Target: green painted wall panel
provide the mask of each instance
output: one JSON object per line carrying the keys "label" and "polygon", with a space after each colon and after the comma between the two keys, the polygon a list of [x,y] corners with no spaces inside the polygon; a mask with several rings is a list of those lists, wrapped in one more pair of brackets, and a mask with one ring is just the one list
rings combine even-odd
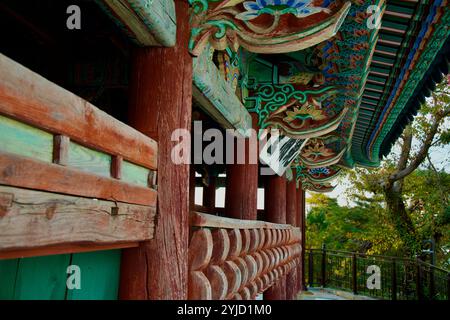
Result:
{"label": "green painted wall panel", "polygon": [[116,300],[118,296],[118,292],[120,272],[120,266],[121,250],[110,250],[108,251],[104,251],[74,254],[73,253],[72,264],[75,265],[79,265],[81,272],[81,288],[79,289],[68,290],[67,295],[67,300]]}
{"label": "green painted wall panel", "polygon": [[145,187],[149,186],[148,185],[148,178],[149,172],[150,170],[135,164],[125,161],[123,161],[122,166],[122,181],[128,182],[129,183],[136,184]]}
{"label": "green painted wall panel", "polygon": [[103,176],[110,177],[110,172],[111,156],[107,154],[94,150],[85,147],[71,141],[69,149],[68,165],[79,169],[85,171]]}
{"label": "green painted wall panel", "polygon": [[70,254],[63,255],[55,255],[40,257],[36,257],[20,259],[18,268],[17,277],[15,285],[15,294],[14,299],[21,300],[64,300],[66,292],[66,283],[67,275],[66,271],[70,261]]}
{"label": "green painted wall panel", "polygon": [[37,159],[48,162],[52,162],[53,142],[53,135],[20,122],[0,115],[0,150]]}
{"label": "green painted wall panel", "polygon": [[[85,253],[58,255],[18,259],[0,260],[0,300],[95,300],[115,300],[118,296],[121,250],[109,250]],[[66,283],[68,275],[66,270],[69,265],[79,265],[81,276],[81,289],[67,289]]]}
{"label": "green painted wall panel", "polygon": [[8,260],[0,260],[0,300],[10,300],[14,299],[14,291],[19,260],[20,259],[12,259]]}

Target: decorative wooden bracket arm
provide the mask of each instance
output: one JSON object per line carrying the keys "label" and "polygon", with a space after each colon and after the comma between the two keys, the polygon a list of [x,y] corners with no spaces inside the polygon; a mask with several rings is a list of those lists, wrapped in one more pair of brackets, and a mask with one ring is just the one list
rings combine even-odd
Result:
{"label": "decorative wooden bracket arm", "polygon": [[333,86],[324,86],[312,87],[295,84],[289,84],[277,85],[267,84],[258,87],[253,91],[247,101],[250,109],[258,114],[260,127],[278,129],[285,135],[295,139],[304,139],[316,137],[332,132],[338,127],[347,112],[347,107],[340,110],[334,108],[326,108],[321,104],[324,100],[329,99],[337,93],[340,88]]}
{"label": "decorative wooden bracket arm", "polygon": [[195,102],[198,105],[224,128],[236,129],[241,136],[249,136],[250,132],[248,130],[252,128],[252,122],[250,114],[241,102],[235,93],[235,89],[225,80],[211,59],[210,54],[209,46],[200,56],[193,59],[193,94]]}
{"label": "decorative wooden bracket arm", "polygon": [[313,0],[258,0],[254,1],[234,0],[189,0],[193,8],[191,21],[192,27],[189,49],[194,56],[198,56],[209,42],[216,50],[223,50],[228,46],[236,51],[241,46],[251,52],[260,53],[283,53],[301,50],[315,45],[334,36],[339,29],[348,13],[351,6],[350,2],[333,1],[328,8],[315,6]]}
{"label": "decorative wooden bracket arm", "polygon": [[123,31],[132,41],[141,46],[163,46],[170,47],[175,45],[176,33],[175,5],[173,0],[94,0],[106,13]]}

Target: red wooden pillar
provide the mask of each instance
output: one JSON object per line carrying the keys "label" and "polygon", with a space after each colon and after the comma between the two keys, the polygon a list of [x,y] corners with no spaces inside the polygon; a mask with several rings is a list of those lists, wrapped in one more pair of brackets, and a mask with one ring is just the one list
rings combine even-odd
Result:
{"label": "red wooden pillar", "polygon": [[216,180],[217,180],[215,176],[211,176],[209,179],[209,185],[204,187],[203,188],[203,206],[207,208],[208,208],[208,212],[212,213],[215,211],[216,195]]}
{"label": "red wooden pillar", "polygon": [[[246,138],[245,148],[246,164],[231,164],[226,166],[226,176],[225,211],[225,216],[237,219],[256,220],[257,218],[257,201],[258,179],[258,163],[252,164],[250,162],[250,151],[253,150],[257,153],[258,149],[257,143],[251,149],[250,146],[251,140]],[[252,120],[253,128],[257,129],[257,115],[252,113]],[[256,142],[256,136],[252,138]],[[258,159],[257,154],[253,156]],[[235,159],[237,157],[235,149]]]}
{"label": "red wooden pillar", "polygon": [[[286,196],[286,223],[293,226],[297,226],[297,210],[298,206],[297,201],[297,192],[295,176],[295,169],[293,173],[294,179],[287,183]],[[298,281],[298,273],[297,268],[295,268],[289,272],[286,277],[286,299],[294,299],[296,295],[300,288]]]}
{"label": "red wooden pillar", "polygon": [[[268,176],[265,188],[265,202],[266,206],[265,211],[267,221],[275,223],[286,223],[286,193],[287,181],[284,177],[280,177],[276,175]],[[270,288],[264,292],[264,300],[286,300],[286,277],[282,277]]]}
{"label": "red wooden pillar", "polygon": [[189,191],[190,169],[189,165],[175,165],[171,159],[171,150],[177,143],[170,140],[173,130],[180,128],[190,130],[192,111],[192,57],[188,54],[189,28],[189,6],[187,1],[176,0],[177,34],[177,42],[174,48],[147,48],[137,49],[133,57],[130,91],[129,124],[158,141],[158,221],[154,239],[136,248],[124,250],[122,254],[121,276],[119,298],[124,299],[187,299],[188,259],[188,239]]}
{"label": "red wooden pillar", "polygon": [[298,282],[300,285],[300,291],[306,290],[305,277],[305,237],[305,191],[303,190],[300,181],[300,185],[297,191],[297,225],[301,230],[301,245],[302,249],[301,258],[301,263],[298,269]]}

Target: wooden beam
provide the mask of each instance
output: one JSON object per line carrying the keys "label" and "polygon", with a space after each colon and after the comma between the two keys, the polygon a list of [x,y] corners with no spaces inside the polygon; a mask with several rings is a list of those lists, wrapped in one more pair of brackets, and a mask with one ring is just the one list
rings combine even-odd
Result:
{"label": "wooden beam", "polygon": [[[286,186],[287,180],[283,177],[277,175],[267,176],[265,192],[265,204],[266,220],[271,222],[285,224],[286,222]],[[286,278],[282,277],[271,287],[264,293],[264,300],[286,300]]]}
{"label": "wooden beam", "polygon": [[19,187],[86,197],[125,202],[126,203],[155,206],[157,194],[155,190],[130,184],[110,178],[100,176],[72,168],[49,163],[0,151],[0,184]]}
{"label": "wooden beam", "polygon": [[108,201],[71,196],[12,187],[0,186],[0,253],[7,251],[29,250],[43,247],[82,244],[86,245],[90,244],[98,246],[103,244],[112,245],[116,243],[122,243],[144,241],[152,239],[154,232],[154,221],[156,208],[152,206],[133,205],[121,202]]}
{"label": "wooden beam", "polygon": [[111,177],[115,178],[120,180],[122,177],[122,169],[123,157],[119,156],[113,156],[111,160]]}
{"label": "wooden beam", "polygon": [[192,111],[192,58],[188,51],[188,43],[190,35],[189,20],[189,4],[183,0],[176,0],[177,31],[177,42],[174,48],[161,48],[137,49],[134,56],[131,75],[129,117],[131,125],[140,131],[158,137],[158,176],[162,178],[158,180],[158,222],[154,239],[135,249],[123,250],[122,255],[120,290],[120,299],[187,299],[188,287],[189,197],[190,165],[184,164],[174,164],[171,158],[172,149],[177,143],[170,140],[172,132],[177,129],[190,130]]}
{"label": "wooden beam", "polygon": [[175,45],[176,29],[175,5],[173,0],[155,0],[151,1],[135,0],[96,0],[97,4],[103,9],[134,42],[141,46],[163,46],[172,47]]}
{"label": "wooden beam", "polygon": [[81,144],[114,155],[121,155],[124,159],[151,169],[156,169],[156,161],[157,147],[156,142],[107,114],[81,98],[49,81],[3,55],[0,53],[0,114],[10,117],[58,135],[64,135]]}
{"label": "wooden beam", "polygon": [[[293,229],[293,227],[289,225],[285,224],[272,223],[264,221],[256,220],[243,220],[224,217],[217,216],[204,213],[196,212],[190,212],[190,225],[197,227],[210,227],[228,229],[233,229],[237,228],[242,229],[281,229],[279,230]],[[295,232],[299,232],[299,230]]]}
{"label": "wooden beam", "polygon": [[[291,181],[287,182],[286,195],[286,223],[291,225],[295,227],[297,226],[297,199],[296,180],[295,178]],[[290,300],[294,300],[299,290],[297,266],[286,274],[286,299]],[[296,171],[294,168],[293,172],[293,176],[296,177]]]}
{"label": "wooden beam", "polygon": [[66,136],[60,135],[55,135],[54,137],[53,148],[53,163],[61,165],[67,166],[68,162],[69,154],[69,150],[70,138]]}
{"label": "wooden beam", "polygon": [[[237,142],[234,146],[234,164],[230,164],[226,166],[226,182],[225,205],[225,216],[238,219],[257,220],[257,202],[258,180],[259,173],[258,168],[258,154],[259,150],[257,136],[245,139],[244,148],[245,146],[245,163],[241,164],[237,163],[237,158],[243,155],[237,155]],[[257,113],[252,113],[252,128],[257,129]],[[256,163],[251,163],[250,159],[253,157]]]}
{"label": "wooden beam", "polygon": [[305,251],[304,249],[306,244],[305,239],[306,241],[305,228],[305,191],[302,189],[301,182],[298,182],[301,184],[297,190],[297,226],[301,231],[301,239],[300,243],[301,247],[301,262],[298,269],[298,279],[300,286],[300,290],[303,291],[307,289],[305,279]]}
{"label": "wooden beam", "polygon": [[78,253],[98,251],[111,250],[139,247],[139,242],[124,242],[126,243],[102,244],[84,243],[56,245],[46,246],[35,248],[28,249],[28,248],[23,249],[19,249],[0,251],[0,260],[5,259],[12,259],[43,256],[56,255],[74,253]]}
{"label": "wooden beam", "polygon": [[209,185],[204,187],[203,188],[203,206],[205,207],[212,212],[215,208],[216,198],[216,181],[217,177],[212,175],[209,179]]}
{"label": "wooden beam", "polygon": [[223,78],[218,69],[210,59],[209,49],[203,51],[202,55],[193,59],[193,84],[194,82],[193,94],[195,102],[207,113],[224,128],[229,129],[237,129],[241,135],[246,135],[248,129],[252,128],[252,120],[250,115],[237,96],[229,83]]}

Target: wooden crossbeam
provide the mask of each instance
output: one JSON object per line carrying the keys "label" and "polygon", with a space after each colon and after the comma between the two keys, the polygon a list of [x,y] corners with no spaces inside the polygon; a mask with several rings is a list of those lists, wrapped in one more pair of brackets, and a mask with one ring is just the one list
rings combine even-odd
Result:
{"label": "wooden crossbeam", "polygon": [[99,200],[12,187],[0,186],[0,259],[34,255],[53,254],[65,252],[95,250],[101,248],[114,248],[134,246],[138,242],[153,239],[154,230],[155,206],[133,205],[121,202]]}
{"label": "wooden crossbeam", "polygon": [[27,188],[60,193],[122,202],[136,204],[154,206],[156,203],[157,192],[152,189],[129,184],[115,179],[100,176],[80,170],[49,163],[0,151],[0,184]]}

